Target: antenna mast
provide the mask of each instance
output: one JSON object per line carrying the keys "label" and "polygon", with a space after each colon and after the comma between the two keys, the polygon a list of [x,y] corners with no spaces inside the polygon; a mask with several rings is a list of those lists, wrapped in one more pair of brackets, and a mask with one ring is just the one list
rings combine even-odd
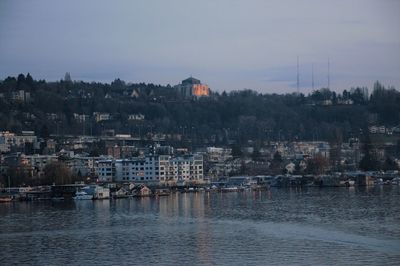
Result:
{"label": "antenna mast", "polygon": [[314,64],[312,64],[312,89],[314,92]]}
{"label": "antenna mast", "polygon": [[299,56],[297,56],[297,94],[299,94],[299,85],[300,81],[299,76]]}
{"label": "antenna mast", "polygon": [[328,89],[330,89],[330,60],[328,57]]}

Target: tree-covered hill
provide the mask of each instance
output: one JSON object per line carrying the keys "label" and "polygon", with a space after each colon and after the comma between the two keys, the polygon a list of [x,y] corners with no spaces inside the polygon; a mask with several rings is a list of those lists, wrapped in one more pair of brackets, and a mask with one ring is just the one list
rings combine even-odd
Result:
{"label": "tree-covered hill", "polygon": [[[149,133],[180,134],[194,142],[201,142],[205,139],[222,144],[232,140],[242,143],[252,140],[261,141],[271,139],[333,140],[339,138],[356,137],[370,125],[397,126],[400,122],[400,93],[393,88],[385,88],[377,82],[374,86],[371,96],[365,93],[365,88],[355,88],[338,94],[325,88],[315,91],[309,95],[285,94],[262,94],[249,90],[215,93],[205,98],[184,98],[174,87],[142,83],[129,84],[117,79],[110,84],[81,82],[66,80],[55,82],[47,82],[43,80],[34,80],[29,74],[16,77],[9,77],[0,82],[0,130],[9,130],[17,132],[23,130],[33,130],[40,134],[90,134],[97,135],[106,129],[114,129],[118,133],[129,133],[135,135],[145,135]],[[109,113],[111,120],[96,121],[96,113]],[[140,115],[144,115],[144,119],[130,119],[130,115]]]}

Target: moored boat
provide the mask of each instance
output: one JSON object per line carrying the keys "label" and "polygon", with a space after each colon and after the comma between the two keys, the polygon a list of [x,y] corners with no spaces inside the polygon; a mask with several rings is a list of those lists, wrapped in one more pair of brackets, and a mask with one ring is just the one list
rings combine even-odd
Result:
{"label": "moored boat", "polygon": [[83,191],[79,191],[75,193],[77,194],[72,198],[75,200],[91,200],[93,199],[93,195],[90,195]]}
{"label": "moored boat", "polygon": [[0,203],[12,202],[10,201],[12,201],[12,197],[10,196],[4,196],[0,197]]}

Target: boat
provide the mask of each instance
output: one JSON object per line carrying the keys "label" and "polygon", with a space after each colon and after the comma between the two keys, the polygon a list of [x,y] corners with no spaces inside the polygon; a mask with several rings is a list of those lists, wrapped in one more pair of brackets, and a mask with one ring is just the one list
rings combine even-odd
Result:
{"label": "boat", "polygon": [[393,178],[391,183],[393,184],[391,185],[400,185],[400,177],[396,177],[394,178]]}
{"label": "boat", "polygon": [[156,189],[155,194],[157,196],[169,196],[171,192],[170,191],[169,189]]}
{"label": "boat", "polygon": [[63,197],[52,197],[51,200],[54,201],[62,201],[66,199]]}
{"label": "boat", "polygon": [[12,202],[10,201],[12,201],[12,197],[11,196],[8,196],[4,197],[0,197],[0,203]]}
{"label": "boat", "polygon": [[343,180],[339,182],[339,184],[340,186],[351,187],[355,185],[355,181],[353,180],[347,179],[349,180]]}
{"label": "boat", "polygon": [[75,193],[77,194],[72,198],[75,200],[91,200],[93,199],[93,195],[90,195],[83,191],[79,191]]}
{"label": "boat", "polygon": [[229,186],[227,187],[221,188],[221,191],[224,192],[235,192],[244,190],[244,188],[242,187],[233,186]]}

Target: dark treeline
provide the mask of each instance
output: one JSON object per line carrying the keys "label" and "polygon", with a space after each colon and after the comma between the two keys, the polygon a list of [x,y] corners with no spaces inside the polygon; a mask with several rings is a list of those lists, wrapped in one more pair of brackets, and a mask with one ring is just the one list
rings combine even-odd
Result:
{"label": "dark treeline", "polygon": [[[151,133],[180,134],[194,142],[201,143],[206,139],[216,144],[227,144],[228,140],[234,140],[238,143],[243,143],[249,140],[325,140],[329,141],[351,137],[358,137],[360,133],[366,130],[369,124],[391,126],[398,125],[400,116],[400,93],[393,88],[385,88],[379,82],[375,83],[371,95],[365,94],[366,88],[356,88],[338,93],[325,89],[317,90],[308,95],[286,94],[262,94],[249,90],[218,93],[214,92],[210,97],[195,99],[184,99],[174,87],[142,83],[128,84],[118,78],[110,84],[71,81],[69,77],[57,82],[47,82],[43,80],[34,80],[29,74],[16,77],[9,77],[0,82],[0,129],[18,132],[22,130],[33,130],[43,138],[51,134],[88,134],[99,135],[104,129],[114,129],[118,133],[127,133],[144,136]],[[93,112],[110,113],[112,120],[96,122]],[[129,114],[144,114],[144,121],[128,120]],[[88,119],[84,122],[78,120],[73,114],[88,115]]]}

